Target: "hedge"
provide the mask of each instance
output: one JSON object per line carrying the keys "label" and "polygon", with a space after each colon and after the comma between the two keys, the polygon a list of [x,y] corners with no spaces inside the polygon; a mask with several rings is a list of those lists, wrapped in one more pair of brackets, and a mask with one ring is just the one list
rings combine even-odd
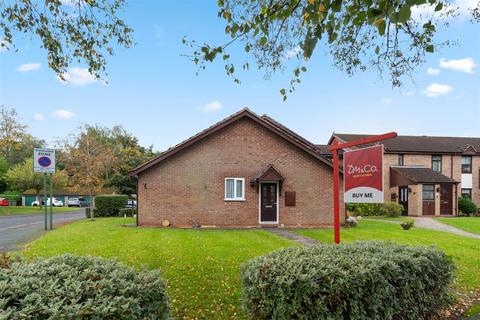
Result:
{"label": "hedge", "polygon": [[354,216],[379,216],[396,217],[400,216],[403,209],[403,206],[395,202],[387,202],[383,203],[357,203],[353,204],[351,203],[347,204],[347,210],[353,213]]}
{"label": "hedge", "polygon": [[478,212],[478,208],[472,200],[468,198],[464,197],[460,197],[458,200],[458,206],[461,213],[468,216],[474,216]]}
{"label": "hedge", "polygon": [[122,217],[126,216],[129,217],[134,217],[132,216],[136,215],[136,209],[130,208],[123,208],[119,210],[119,216]]}
{"label": "hedge", "polygon": [[128,196],[124,195],[100,195],[95,197],[95,205],[94,216],[99,217],[104,217],[119,216],[119,210],[123,208],[127,205],[128,201]]}
{"label": "hedge", "polygon": [[0,263],[0,319],[156,319],[170,319],[169,304],[164,283],[158,270],[137,272],[133,269],[115,261],[92,257],[78,257],[70,255],[65,255],[46,259],[38,259],[30,262],[21,260],[5,263]]}
{"label": "hedge", "polygon": [[241,268],[243,285],[244,305],[250,316],[255,319],[413,319],[429,319],[451,304],[453,299],[449,287],[452,282],[454,273],[454,264],[444,253],[434,248],[401,246],[389,242],[373,241],[366,241],[349,244],[288,248],[245,262]]}

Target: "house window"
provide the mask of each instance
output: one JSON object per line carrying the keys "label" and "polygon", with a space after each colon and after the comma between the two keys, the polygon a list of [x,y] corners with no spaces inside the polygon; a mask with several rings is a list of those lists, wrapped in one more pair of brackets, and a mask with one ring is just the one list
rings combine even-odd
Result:
{"label": "house window", "polygon": [[463,173],[472,173],[472,156],[462,156],[461,161],[462,174]]}
{"label": "house window", "polygon": [[404,166],[404,156],[403,154],[399,154],[398,157],[398,165],[400,166]]}
{"label": "house window", "polygon": [[243,178],[226,178],[225,181],[225,200],[234,201],[240,201],[245,200],[245,179]]}
{"label": "house window", "polygon": [[472,189],[468,188],[462,188],[461,191],[461,195],[462,197],[471,199],[472,193]]}
{"label": "house window", "polygon": [[433,170],[437,172],[441,172],[442,170],[442,156],[440,155],[432,155],[432,170]]}
{"label": "house window", "polygon": [[423,200],[434,200],[435,193],[434,188],[436,187],[432,184],[424,184],[422,190]]}

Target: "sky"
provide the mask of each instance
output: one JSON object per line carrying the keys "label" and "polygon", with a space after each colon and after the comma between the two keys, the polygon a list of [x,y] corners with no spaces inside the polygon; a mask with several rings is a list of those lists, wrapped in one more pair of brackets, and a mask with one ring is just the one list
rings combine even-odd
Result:
{"label": "sky", "polygon": [[[33,135],[46,140],[50,146],[55,139],[76,132],[81,124],[121,125],[129,132],[138,137],[143,146],[153,145],[156,151],[162,151],[247,106],[257,114],[267,114],[314,143],[326,143],[333,132],[350,133],[380,133],[395,131],[402,135],[480,136],[480,25],[471,23],[465,15],[461,15],[439,30],[437,40],[454,39],[458,44],[428,55],[427,62],[414,71],[413,80],[406,79],[402,88],[392,88],[387,76],[383,81],[376,71],[368,71],[350,77],[332,66],[332,61],[325,47],[318,47],[311,60],[305,64],[308,68],[295,92],[284,103],[278,90],[287,86],[291,76],[290,69],[266,79],[262,70],[257,70],[251,60],[251,71],[240,75],[243,84],[236,84],[225,73],[221,62],[209,65],[196,76],[197,67],[182,55],[191,53],[191,49],[181,43],[184,36],[201,42],[220,43],[225,42],[224,21],[217,17],[216,1],[199,0],[173,1],[127,1],[127,5],[121,16],[134,30],[135,47],[129,49],[117,48],[115,56],[108,58],[108,84],[94,81],[82,65],[74,64],[67,74],[69,83],[62,83],[47,66],[45,51],[39,47],[37,40],[26,37],[16,37],[18,51],[4,50],[0,52],[0,105],[14,107]],[[454,0],[464,8],[475,0]],[[231,54],[243,59],[245,53],[235,48]]]}

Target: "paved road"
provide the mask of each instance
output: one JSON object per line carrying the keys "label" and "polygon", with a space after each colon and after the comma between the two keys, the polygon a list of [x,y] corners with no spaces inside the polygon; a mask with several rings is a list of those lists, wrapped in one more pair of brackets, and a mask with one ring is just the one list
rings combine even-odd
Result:
{"label": "paved road", "polygon": [[[31,214],[29,215],[17,215],[0,217],[0,252],[6,252],[20,249],[22,245],[34,239],[39,237],[45,233],[44,228],[44,214]],[[53,222],[54,228],[66,223],[85,218],[84,208],[77,211],[62,213],[53,213]]]}

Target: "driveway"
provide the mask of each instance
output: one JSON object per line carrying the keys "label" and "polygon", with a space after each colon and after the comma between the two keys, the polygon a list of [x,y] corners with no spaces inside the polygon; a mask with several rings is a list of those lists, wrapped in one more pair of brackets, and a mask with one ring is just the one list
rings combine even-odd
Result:
{"label": "driveway", "polygon": [[[45,233],[44,226],[44,214],[30,214],[28,215],[16,215],[0,217],[0,252],[6,252],[20,249],[22,245],[34,239],[39,237]],[[54,228],[66,223],[78,220],[85,218],[84,208],[76,211],[63,213],[53,213],[53,224]]]}

